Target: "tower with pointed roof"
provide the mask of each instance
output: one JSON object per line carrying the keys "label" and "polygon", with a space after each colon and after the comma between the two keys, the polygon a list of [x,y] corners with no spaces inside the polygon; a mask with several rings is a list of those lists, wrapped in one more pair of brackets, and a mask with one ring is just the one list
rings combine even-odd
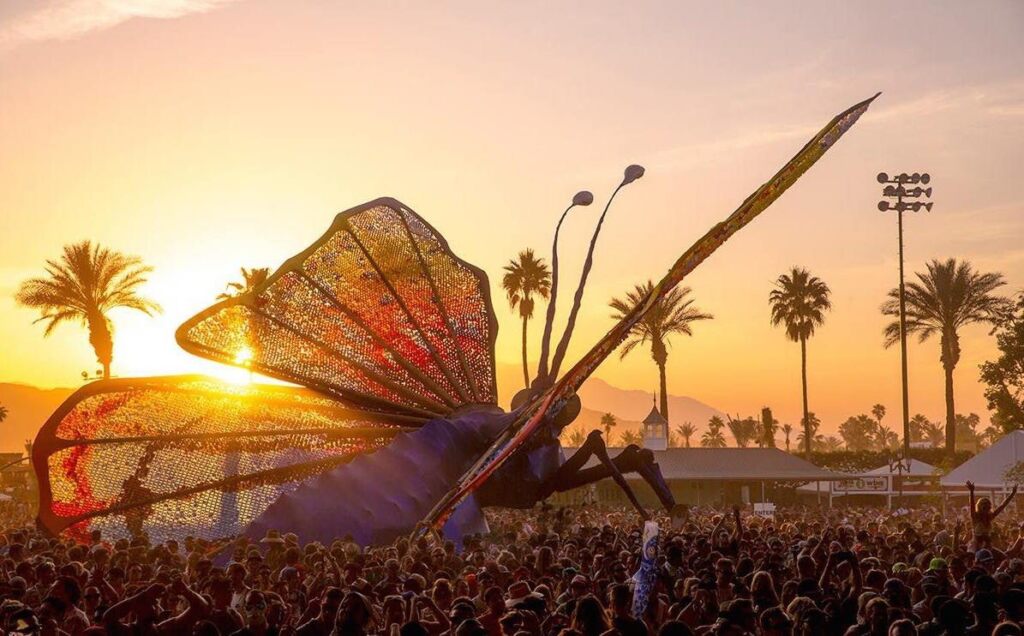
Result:
{"label": "tower with pointed roof", "polygon": [[668,422],[657,409],[657,397],[655,393],[654,403],[650,412],[643,421],[643,447],[652,450],[666,450],[668,447],[669,427]]}

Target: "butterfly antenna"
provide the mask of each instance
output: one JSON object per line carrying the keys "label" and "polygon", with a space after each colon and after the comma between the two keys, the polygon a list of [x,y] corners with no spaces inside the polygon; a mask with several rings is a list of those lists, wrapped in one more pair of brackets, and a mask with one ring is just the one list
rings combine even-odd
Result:
{"label": "butterfly antenna", "polygon": [[606,215],[617,194],[621,189],[644,175],[644,167],[634,164],[625,169],[623,179],[613,192],[597,222],[589,247],[581,275],[580,281],[576,290],[573,303],[566,326],[555,352],[550,373],[550,377],[557,377],[560,366],[564,358],[575,324],[578,313],[581,305],[587,279],[593,264],[593,255],[600,232]]}
{"label": "butterfly antenna", "polygon": [[542,386],[548,386],[552,383],[548,379],[548,362],[553,323],[555,317],[559,279],[558,256],[558,241],[560,229],[569,211],[578,206],[589,206],[593,201],[593,196],[591,192],[585,190],[577,193],[573,198],[572,202],[565,210],[558,221],[554,235],[552,251],[552,281],[550,299],[547,307],[545,324],[543,333],[541,353],[537,375],[537,382]]}

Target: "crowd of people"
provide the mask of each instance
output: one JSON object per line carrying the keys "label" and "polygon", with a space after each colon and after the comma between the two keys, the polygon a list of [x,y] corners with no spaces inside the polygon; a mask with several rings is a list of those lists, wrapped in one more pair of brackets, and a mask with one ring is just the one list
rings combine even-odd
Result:
{"label": "crowd of people", "polygon": [[428,536],[418,540],[399,539],[393,545],[360,547],[342,537],[330,544],[308,543],[289,533],[270,532],[260,541],[237,540],[221,545],[190,537],[153,543],[145,538],[108,540],[96,531],[86,543],[44,536],[32,529],[9,530],[0,537],[0,624],[6,633],[79,636],[83,634],[194,634],[202,636],[342,635],[431,636],[704,636],[911,636],[1021,636],[1024,614],[1024,526],[994,518],[1003,509],[982,498],[964,515],[921,506],[894,514],[879,508],[779,508],[773,518],[761,518],[742,509],[678,508],[671,517],[661,516],[652,588],[644,584],[645,608],[634,616],[635,573],[641,566],[643,522],[632,510],[599,507],[489,511],[490,533],[465,538],[461,545]]}

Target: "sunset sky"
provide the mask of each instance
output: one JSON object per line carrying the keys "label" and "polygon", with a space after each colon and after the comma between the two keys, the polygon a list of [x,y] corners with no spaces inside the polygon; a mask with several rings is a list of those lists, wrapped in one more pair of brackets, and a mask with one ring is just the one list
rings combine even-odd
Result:
{"label": "sunset sky", "polygon": [[[45,340],[32,312],[15,306],[12,293],[67,243],[87,238],[142,257],[156,268],[144,292],[166,308],[158,318],[117,310],[114,372],[121,376],[206,371],[213,367],[177,349],[174,327],[212,302],[243,266],[276,266],[320,236],[337,212],[380,195],[394,196],[430,220],[461,257],[489,271],[500,326],[498,362],[517,364],[520,331],[497,285],[502,265],[521,248],[532,247],[547,259],[554,223],[574,191],[591,188],[598,200],[566,221],[560,255],[571,294],[594,222],[626,164],[641,163],[648,174],[621,193],[604,227],[570,361],[612,326],[607,301],[636,282],[661,276],[676,256],[762,183],[834,114],[880,90],[884,93],[852,132],[768,212],[732,240],[688,280],[699,306],[717,318],[674,340],[669,362],[669,390],[743,416],[770,405],[782,421],[799,421],[799,348],[769,325],[767,299],[774,277],[792,265],[806,266],[833,288],[834,312],[809,346],[810,404],[831,433],[845,417],[885,403],[893,427],[899,418],[899,353],[882,348],[880,302],[897,280],[896,218],[878,211],[877,171],[930,171],[936,207],[906,219],[907,271],[922,270],[927,259],[957,257],[1005,274],[1010,294],[1024,285],[1024,2],[701,2],[362,2],[255,0],[4,0],[0,10],[0,381],[75,387],[81,371],[98,368],[83,329],[67,325]],[[938,420],[942,413],[942,378],[937,341],[910,345],[911,409]],[[996,349],[985,327],[967,328],[957,378],[958,411],[987,414],[977,369]],[[596,375],[624,388],[654,389],[658,376],[647,352],[638,351],[625,360],[609,359]],[[533,322],[534,360],[542,322]]]}

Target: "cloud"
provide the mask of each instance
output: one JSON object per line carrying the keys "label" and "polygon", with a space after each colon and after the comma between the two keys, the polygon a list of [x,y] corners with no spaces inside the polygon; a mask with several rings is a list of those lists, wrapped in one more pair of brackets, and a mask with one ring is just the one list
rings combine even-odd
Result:
{"label": "cloud", "polygon": [[195,13],[203,13],[237,1],[233,0],[47,0],[31,4],[32,8],[0,23],[0,50],[9,49],[24,43],[51,40],[67,40],[95,31],[110,28],[134,18],[172,19]]}

